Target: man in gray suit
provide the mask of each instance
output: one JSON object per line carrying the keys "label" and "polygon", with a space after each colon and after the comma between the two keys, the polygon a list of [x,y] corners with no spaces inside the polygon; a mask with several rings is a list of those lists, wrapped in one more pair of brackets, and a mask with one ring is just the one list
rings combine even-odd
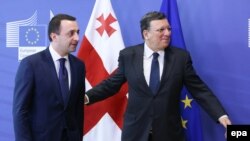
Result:
{"label": "man in gray suit", "polygon": [[[13,112],[14,128],[16,141],[82,141],[83,133],[83,101],[85,89],[85,67],[84,63],[74,56],[69,53],[75,51],[79,40],[79,30],[76,18],[65,14],[58,14],[51,19],[48,29],[48,35],[51,42],[49,47],[43,51],[27,57],[22,60],[16,75],[15,83],[13,107]],[[60,60],[62,60],[63,64],[60,64]]]}
{"label": "man in gray suit", "polygon": [[[145,43],[123,49],[120,53],[119,58],[119,64],[117,72],[93,88],[86,92],[85,101],[86,104],[91,104],[109,97],[118,92],[123,83],[127,82],[129,87],[128,103],[124,117],[124,124],[122,130],[122,141],[145,141],[149,140],[158,141],[185,141],[181,120],[180,109],[179,105],[180,99],[180,94],[183,86],[185,85],[188,90],[206,112],[216,121],[218,121],[225,127],[231,123],[225,111],[218,100],[211,91],[198,76],[193,68],[191,58],[188,52],[182,49],[170,46],[169,45],[171,32],[171,28],[164,14],[159,12],[149,12],[140,20],[141,33]],[[156,82],[152,80],[156,78]]]}

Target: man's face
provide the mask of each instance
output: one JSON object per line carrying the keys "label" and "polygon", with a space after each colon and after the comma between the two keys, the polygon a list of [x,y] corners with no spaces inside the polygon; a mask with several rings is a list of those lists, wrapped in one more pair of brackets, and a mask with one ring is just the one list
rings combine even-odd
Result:
{"label": "man's face", "polygon": [[150,22],[150,26],[146,31],[145,29],[143,33],[145,41],[149,47],[150,48],[155,51],[162,50],[163,50],[168,46],[170,42],[171,28],[167,20],[165,19],[161,19],[163,20],[154,20]]}
{"label": "man's face", "polygon": [[65,55],[71,52],[74,52],[76,49],[79,39],[79,29],[76,21],[63,20],[61,21],[60,32],[57,36],[55,41],[56,41],[58,46],[57,49],[60,50],[61,53]]}

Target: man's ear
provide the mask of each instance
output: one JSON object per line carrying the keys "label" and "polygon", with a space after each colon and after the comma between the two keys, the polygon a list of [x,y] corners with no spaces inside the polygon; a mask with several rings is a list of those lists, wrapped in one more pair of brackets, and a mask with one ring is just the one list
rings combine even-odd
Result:
{"label": "man's ear", "polygon": [[53,41],[57,39],[57,34],[56,33],[52,33],[51,32],[50,37]]}
{"label": "man's ear", "polygon": [[148,30],[143,30],[143,36],[146,41],[148,38]]}

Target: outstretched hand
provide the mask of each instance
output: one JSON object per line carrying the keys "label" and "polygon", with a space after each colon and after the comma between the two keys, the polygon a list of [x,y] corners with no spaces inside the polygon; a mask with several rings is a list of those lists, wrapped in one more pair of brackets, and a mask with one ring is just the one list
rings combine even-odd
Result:
{"label": "outstretched hand", "polygon": [[222,126],[226,129],[225,136],[226,139],[227,137],[227,125],[231,125],[232,124],[229,118],[227,117],[229,116],[226,116],[219,118],[219,121]]}

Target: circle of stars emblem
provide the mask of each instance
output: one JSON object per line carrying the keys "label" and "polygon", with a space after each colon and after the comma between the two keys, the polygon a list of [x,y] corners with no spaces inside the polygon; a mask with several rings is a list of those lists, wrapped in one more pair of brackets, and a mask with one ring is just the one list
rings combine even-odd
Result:
{"label": "circle of stars emblem", "polygon": [[[33,45],[35,45],[39,40],[40,35],[38,30],[36,28],[32,27],[28,29],[25,34],[25,40],[26,40],[28,44]],[[35,36],[32,36],[33,35]],[[34,38],[31,38],[32,37]]]}

